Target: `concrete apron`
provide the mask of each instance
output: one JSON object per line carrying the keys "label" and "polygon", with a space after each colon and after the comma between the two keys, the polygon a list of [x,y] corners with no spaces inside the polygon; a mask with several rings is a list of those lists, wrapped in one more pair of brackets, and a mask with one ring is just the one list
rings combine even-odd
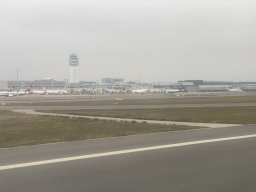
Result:
{"label": "concrete apron", "polygon": [[232,127],[237,126],[241,126],[241,124],[226,124],[208,123],[204,123],[186,122],[166,121],[150,120],[133,119],[119,118],[106,117],[90,116],[71,115],[67,114],[63,114],[47,113],[37,112],[33,110],[11,110],[14,112],[23,113],[33,115],[43,115],[58,116],[74,118],[86,118],[90,119],[109,120],[113,120],[118,122],[122,122],[127,121],[125,122],[130,122],[134,121],[138,123],[142,123],[144,122],[152,124],[156,124],[175,125],[180,125],[193,126],[202,127],[215,128]]}

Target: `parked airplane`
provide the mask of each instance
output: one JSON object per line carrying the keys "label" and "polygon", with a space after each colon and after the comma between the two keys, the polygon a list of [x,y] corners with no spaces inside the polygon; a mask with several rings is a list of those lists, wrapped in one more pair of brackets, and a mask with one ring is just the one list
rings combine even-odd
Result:
{"label": "parked airplane", "polygon": [[55,94],[55,95],[60,93],[60,91],[54,90],[46,90],[48,89],[44,86],[43,85],[45,93],[46,94]]}
{"label": "parked airplane", "polygon": [[69,93],[65,90],[61,90],[60,89],[59,94],[63,94],[64,95]]}
{"label": "parked airplane", "polygon": [[239,88],[230,88],[232,89],[227,88],[227,91],[232,92],[241,92],[243,91]]}
{"label": "parked airplane", "polygon": [[4,93],[5,91],[5,93],[13,91],[13,90],[15,86],[14,84],[9,90],[0,91],[0,93]]}
{"label": "parked airplane", "polygon": [[163,91],[165,92],[163,93],[173,93],[173,94],[177,92],[181,92],[180,91],[179,89],[168,89]]}
{"label": "parked airplane", "polygon": [[48,89],[44,86],[43,86],[46,93],[47,94],[55,94],[53,95],[60,94],[66,94],[69,93],[65,90],[46,90]]}
{"label": "parked airplane", "polygon": [[163,91],[160,89],[150,89],[149,92],[152,93],[161,93]]}
{"label": "parked airplane", "polygon": [[0,92],[0,96],[5,96],[6,97],[13,96],[12,90],[13,92],[15,85],[14,85],[7,91],[2,91]]}
{"label": "parked airplane", "polygon": [[14,84],[8,91],[0,92],[0,96],[12,97],[13,96],[19,96],[26,95],[29,91],[29,89],[28,89],[24,91],[13,91],[15,86]]}
{"label": "parked airplane", "polygon": [[12,96],[14,95],[10,92],[0,92],[0,96],[4,96],[7,97]]}
{"label": "parked airplane", "polygon": [[121,92],[121,90],[111,89],[105,89],[105,90],[107,93],[116,94]]}
{"label": "parked airplane", "polygon": [[29,90],[29,94],[35,94],[44,95],[46,92],[45,88],[44,91],[37,91],[33,90],[32,85],[32,83],[28,89]]}
{"label": "parked airplane", "polygon": [[130,91],[135,94],[143,94],[148,92],[149,90],[149,88],[145,89],[135,90]]}
{"label": "parked airplane", "polygon": [[31,91],[27,89],[28,90],[22,91],[16,91],[10,92],[14,95],[12,96],[21,96],[26,95]]}

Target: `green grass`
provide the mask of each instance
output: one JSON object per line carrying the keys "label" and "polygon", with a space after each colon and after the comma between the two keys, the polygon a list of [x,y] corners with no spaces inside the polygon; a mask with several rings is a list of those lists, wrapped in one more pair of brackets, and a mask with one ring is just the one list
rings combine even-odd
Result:
{"label": "green grass", "polygon": [[117,104],[120,105],[156,105],[177,104],[204,104],[225,103],[256,103],[256,96],[235,96],[233,97],[195,97],[191,98],[185,97],[174,98],[154,99],[145,99],[123,100],[110,100],[88,101],[72,101],[66,102],[62,101],[58,102],[35,102],[31,101],[26,103],[6,103],[6,106],[88,106],[109,105]]}
{"label": "green grass", "polygon": [[195,129],[200,127],[168,125],[161,125],[142,123],[130,122],[102,121],[98,119],[92,120],[80,118],[59,117],[53,116],[45,116],[29,115],[11,112],[12,111],[0,111],[0,148],[33,145],[39,144],[72,141],[101,138],[121,136],[152,133],[174,131],[180,130]]}
{"label": "green grass", "polygon": [[208,107],[203,107],[201,108],[197,107],[192,108],[163,108],[153,109],[104,109],[96,110],[98,109],[90,110],[52,110],[44,111],[40,110],[41,112],[60,113],[65,114],[84,115],[95,116],[114,117],[136,119],[161,120],[164,121],[177,121],[190,122],[213,123],[240,124],[256,124],[256,107]]}

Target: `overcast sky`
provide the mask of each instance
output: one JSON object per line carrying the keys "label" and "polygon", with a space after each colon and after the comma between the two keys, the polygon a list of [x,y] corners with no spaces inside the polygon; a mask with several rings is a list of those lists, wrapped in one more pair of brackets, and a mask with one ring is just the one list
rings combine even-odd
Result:
{"label": "overcast sky", "polygon": [[174,82],[187,79],[199,79],[211,81],[256,81],[256,0],[250,0],[83,0],[79,1],[71,0],[0,0],[0,80],[16,80],[16,69],[19,69],[19,80],[32,80],[50,77],[61,81],[69,76],[69,56],[73,53],[77,54],[80,64],[80,80],[95,81],[106,77],[123,78],[127,81],[139,80],[145,82]]}

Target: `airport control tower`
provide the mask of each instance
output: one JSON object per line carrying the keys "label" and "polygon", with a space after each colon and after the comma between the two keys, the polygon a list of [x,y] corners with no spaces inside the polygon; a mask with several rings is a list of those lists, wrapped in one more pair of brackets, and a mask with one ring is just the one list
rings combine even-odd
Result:
{"label": "airport control tower", "polygon": [[74,88],[80,87],[79,86],[79,62],[77,57],[78,56],[74,54],[74,53],[70,55],[69,62],[69,87]]}

